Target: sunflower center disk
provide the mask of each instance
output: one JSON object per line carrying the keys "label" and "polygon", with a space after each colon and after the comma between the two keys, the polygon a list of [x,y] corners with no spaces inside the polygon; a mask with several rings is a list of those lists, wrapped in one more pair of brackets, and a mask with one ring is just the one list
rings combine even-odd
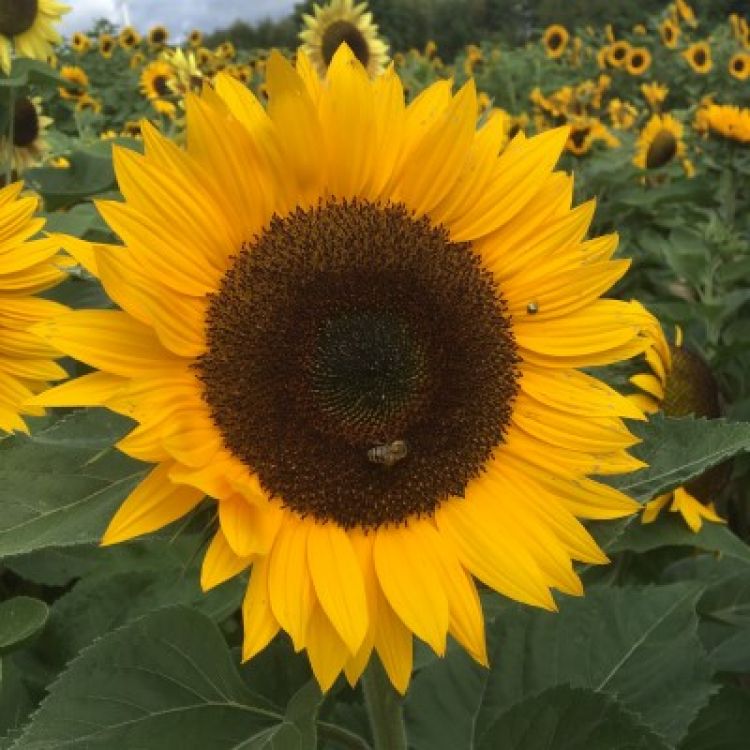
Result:
{"label": "sunflower center disk", "polygon": [[0,35],[8,37],[19,35],[29,30],[33,25],[36,19],[38,11],[38,0],[0,0]]}
{"label": "sunflower center disk", "polygon": [[444,499],[463,495],[468,482],[480,474],[495,448],[502,442],[518,386],[518,357],[505,304],[491,276],[468,244],[451,243],[445,230],[413,217],[400,205],[332,201],[273,220],[267,229],[239,253],[210,303],[207,319],[207,350],[197,363],[207,405],[228,450],[257,474],[264,489],[300,515],[368,529],[433,512]]}
{"label": "sunflower center disk", "polygon": [[659,168],[667,164],[675,155],[677,151],[677,142],[674,134],[667,130],[660,130],[654,138],[648,149],[646,157],[646,167],[649,169]]}
{"label": "sunflower center disk", "polygon": [[40,124],[36,110],[31,100],[27,98],[23,98],[16,102],[14,112],[14,134],[13,141],[15,146],[23,148],[32,145],[39,135],[40,129]]}
{"label": "sunflower center disk", "polygon": [[330,65],[335,53],[341,44],[346,43],[360,62],[366,68],[369,62],[370,55],[369,46],[367,40],[360,30],[349,21],[339,20],[330,24],[324,31],[321,44],[321,53],[326,65]]}

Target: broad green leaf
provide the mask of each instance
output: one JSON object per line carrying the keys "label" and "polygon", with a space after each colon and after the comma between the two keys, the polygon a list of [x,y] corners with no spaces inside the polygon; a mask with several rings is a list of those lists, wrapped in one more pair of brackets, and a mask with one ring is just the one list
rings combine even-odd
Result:
{"label": "broad green leaf", "polygon": [[19,729],[35,707],[35,701],[31,691],[25,681],[23,673],[14,662],[15,656],[6,656],[0,662],[0,674],[2,678],[0,682],[0,749],[5,750],[20,733]]}
{"label": "broad green leaf", "polygon": [[624,531],[608,549],[612,552],[628,551],[645,552],[664,546],[683,546],[719,552],[750,564],[750,547],[737,537],[726,525],[712,522],[705,522],[698,533],[692,532],[680,514],[663,512],[657,520],[649,524],[644,524],[637,522],[630,523]]}
{"label": "broad green leaf", "polygon": [[552,750],[591,750],[598,748],[609,750],[669,750],[669,746],[609,696],[589,690],[559,685],[518,703],[500,716],[487,730],[476,744],[476,750],[538,750],[543,747]]}
{"label": "broad green leaf", "polygon": [[0,557],[25,553],[38,549],[95,542],[99,540],[108,522],[121,502],[147,472],[143,465],[126,457],[112,445],[128,431],[130,422],[105,410],[87,410],[73,413],[28,436],[18,435],[0,440],[0,521]]}
{"label": "broad green leaf", "polygon": [[697,635],[698,620],[694,606],[701,587],[689,584],[656,587],[590,588],[582,599],[562,599],[559,613],[550,613],[516,605],[502,614],[489,626],[491,671],[483,670],[458,649],[420,670],[406,698],[410,735],[415,750],[469,750],[500,716],[514,706],[547,689],[564,684],[608,694],[635,715],[636,719],[669,743],[678,742],[713,690],[712,670]]}
{"label": "broad green leaf", "polygon": [[46,624],[49,613],[46,603],[38,599],[25,596],[18,596],[0,603],[0,655],[8,653],[19,648],[38,635]]}
{"label": "broad green leaf", "polygon": [[[50,750],[55,747],[70,750],[106,750],[132,748],[162,750],[245,750],[263,748],[282,750],[305,750],[304,716],[291,709],[294,719],[245,687],[237,671],[236,664],[219,630],[206,616],[185,607],[169,607],[149,615],[101,638],[81,653],[53,686],[23,735],[12,746],[12,750]],[[281,725],[286,725],[278,744],[268,740]],[[309,711],[318,709],[306,703]]]}
{"label": "broad green leaf", "polygon": [[629,427],[643,442],[634,448],[632,452],[647,463],[648,467],[632,473],[609,478],[608,482],[637,500],[645,502],[660,494],[684,484],[710,468],[739,453],[750,450],[750,423],[740,422],[728,422],[722,419],[711,420],[690,418],[670,418],[657,414],[644,423],[631,423]]}
{"label": "broad green leaf", "polygon": [[687,737],[679,746],[679,750],[747,750],[750,736],[750,691],[726,684],[711,700],[691,725]]}

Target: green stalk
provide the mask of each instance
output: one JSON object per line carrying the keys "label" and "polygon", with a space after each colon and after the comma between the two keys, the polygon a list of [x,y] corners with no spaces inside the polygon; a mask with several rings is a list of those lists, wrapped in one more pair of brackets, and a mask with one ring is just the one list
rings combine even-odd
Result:
{"label": "green stalk", "polygon": [[373,736],[375,750],[407,750],[407,740],[403,717],[401,697],[392,686],[378,658],[373,655],[362,678],[362,684],[367,712]]}

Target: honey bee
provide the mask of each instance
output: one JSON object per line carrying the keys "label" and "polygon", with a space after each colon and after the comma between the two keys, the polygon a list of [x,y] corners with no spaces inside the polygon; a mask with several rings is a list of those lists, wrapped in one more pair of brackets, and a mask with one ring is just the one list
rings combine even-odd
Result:
{"label": "honey bee", "polygon": [[533,301],[528,303],[527,308],[527,313],[530,314],[535,314],[539,311],[539,307],[537,301]]}
{"label": "honey bee", "polygon": [[391,442],[375,446],[367,451],[367,457],[370,462],[388,467],[392,467],[396,463],[402,460],[407,456],[408,448],[406,441],[398,439]]}

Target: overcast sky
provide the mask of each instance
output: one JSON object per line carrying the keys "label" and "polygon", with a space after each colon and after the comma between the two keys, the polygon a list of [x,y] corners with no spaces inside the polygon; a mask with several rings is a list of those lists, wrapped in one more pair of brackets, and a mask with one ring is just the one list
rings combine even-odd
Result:
{"label": "overcast sky", "polygon": [[119,25],[124,19],[122,5],[128,6],[131,23],[142,31],[159,23],[167,25],[174,35],[198,28],[207,32],[219,27],[224,27],[239,18],[248,21],[253,21],[268,17],[281,17],[293,8],[296,0],[66,0],[72,10],[63,19],[61,27],[62,32],[69,35],[72,31],[87,29],[95,19],[104,17]]}

